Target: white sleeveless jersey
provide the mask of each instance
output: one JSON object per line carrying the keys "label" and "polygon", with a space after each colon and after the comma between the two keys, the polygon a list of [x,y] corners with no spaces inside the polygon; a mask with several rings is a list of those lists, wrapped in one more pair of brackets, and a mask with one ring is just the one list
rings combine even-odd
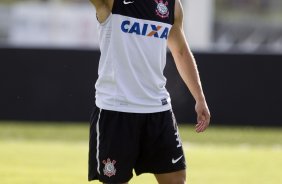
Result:
{"label": "white sleeveless jersey", "polygon": [[136,113],[148,113],[159,112],[171,109],[171,102],[169,94],[165,87],[166,85],[166,79],[163,74],[164,69],[166,62],[167,39],[174,20],[174,8],[175,0],[114,0],[112,13],[105,22],[99,25],[98,29],[101,54],[99,63],[98,74],[98,78],[95,86],[96,90],[96,104],[99,108],[116,111]]}

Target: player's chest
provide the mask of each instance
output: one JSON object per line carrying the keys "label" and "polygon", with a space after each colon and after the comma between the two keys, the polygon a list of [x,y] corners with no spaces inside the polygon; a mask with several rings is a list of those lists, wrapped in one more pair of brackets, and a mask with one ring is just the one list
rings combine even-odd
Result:
{"label": "player's chest", "polygon": [[173,24],[174,16],[174,8],[175,0],[114,0],[113,9],[113,14],[118,14],[135,18],[156,21]]}

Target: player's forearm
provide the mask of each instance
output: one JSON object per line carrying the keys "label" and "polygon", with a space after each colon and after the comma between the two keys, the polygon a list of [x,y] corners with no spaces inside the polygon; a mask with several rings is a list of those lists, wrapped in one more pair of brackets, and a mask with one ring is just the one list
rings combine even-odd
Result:
{"label": "player's forearm", "polygon": [[104,4],[105,4],[104,0],[90,0],[90,1],[96,8],[100,7]]}
{"label": "player's forearm", "polygon": [[186,46],[178,52],[174,53],[174,57],[177,69],[186,85],[189,89],[196,102],[205,102],[205,98],[202,87],[197,67],[195,60],[188,46]]}
{"label": "player's forearm", "polygon": [[110,2],[109,0],[90,0],[91,4],[92,3],[98,12],[98,10],[101,11],[108,11],[109,6]]}
{"label": "player's forearm", "polygon": [[90,1],[94,6],[96,10],[96,15],[99,22],[101,23],[105,21],[111,12],[111,7],[110,2],[112,1],[106,0],[90,0]]}

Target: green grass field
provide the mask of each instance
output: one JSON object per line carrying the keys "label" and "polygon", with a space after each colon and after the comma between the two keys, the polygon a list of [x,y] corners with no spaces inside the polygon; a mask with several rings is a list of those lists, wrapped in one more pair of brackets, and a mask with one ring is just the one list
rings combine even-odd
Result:
{"label": "green grass field", "polygon": [[[187,183],[193,184],[282,184],[282,128],[228,127],[215,127],[211,126],[205,133],[201,134],[195,133],[192,126],[187,126],[181,125],[180,129],[188,165],[187,176],[188,174]],[[17,122],[0,122],[0,184],[87,184],[88,134],[88,123],[82,123],[78,124],[64,123],[66,124],[27,122],[23,123]],[[153,176],[149,174],[145,174],[133,178],[130,183],[135,184],[155,184],[156,182]],[[92,183],[97,184],[100,182],[93,182]]]}

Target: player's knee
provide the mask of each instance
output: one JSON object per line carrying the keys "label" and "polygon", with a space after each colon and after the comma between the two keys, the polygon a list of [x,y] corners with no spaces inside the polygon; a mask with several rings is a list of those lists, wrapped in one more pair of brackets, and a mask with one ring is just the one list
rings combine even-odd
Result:
{"label": "player's knee", "polygon": [[183,171],[171,173],[158,175],[155,175],[157,180],[159,184],[185,184],[186,182],[186,173],[184,169]]}
{"label": "player's knee", "polygon": [[185,184],[186,182],[186,172],[182,171],[183,172],[178,172],[176,176],[171,178],[173,180],[169,183],[172,184]]}
{"label": "player's knee", "polygon": [[158,181],[159,184],[186,184],[186,179],[184,178],[171,178],[171,179],[164,181]]}
{"label": "player's knee", "polygon": [[172,184],[186,184],[186,177],[182,176],[184,177],[173,178],[171,182],[169,183]]}

